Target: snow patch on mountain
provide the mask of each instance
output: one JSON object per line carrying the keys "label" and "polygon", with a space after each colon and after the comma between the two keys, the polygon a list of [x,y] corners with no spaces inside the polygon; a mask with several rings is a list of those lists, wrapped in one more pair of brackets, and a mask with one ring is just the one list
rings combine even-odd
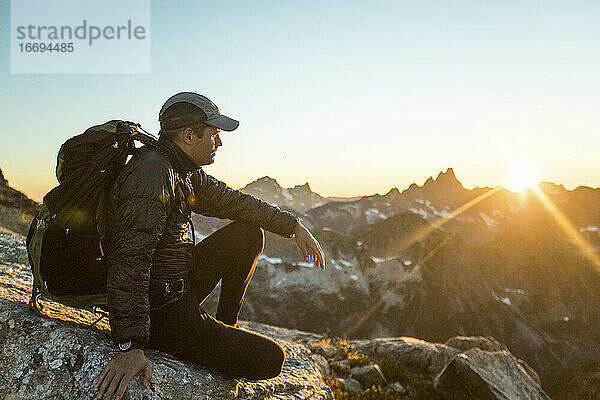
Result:
{"label": "snow patch on mountain", "polygon": [[264,260],[274,265],[276,264],[280,264],[283,262],[281,258],[275,257],[270,257],[263,254],[262,253],[259,257],[259,260]]}
{"label": "snow patch on mountain", "polygon": [[451,216],[450,212],[446,209],[444,209],[440,211],[432,207],[432,209],[434,213],[434,215],[445,218],[450,218]]}
{"label": "snow patch on mountain", "polygon": [[389,262],[387,261],[392,261],[396,258],[392,257],[384,257],[386,258],[372,256],[371,258],[374,262],[378,264],[380,263]]}
{"label": "snow patch on mountain", "polygon": [[412,207],[408,209],[411,212],[415,214],[421,215],[424,219],[428,219],[429,217],[428,213],[425,211],[421,209],[412,208]]}
{"label": "snow patch on mountain", "polygon": [[287,188],[283,188],[282,187],[281,192],[284,198],[289,201],[293,201],[294,199],[292,195],[290,194],[288,189]]}
{"label": "snow patch on mountain", "polygon": [[[338,260],[332,258],[327,261],[337,269],[335,270],[341,270],[345,269],[342,267],[346,267],[347,268],[351,266],[351,264],[344,260],[341,260],[338,263]],[[342,261],[343,261],[344,264],[342,264]]]}
{"label": "snow patch on mountain", "polygon": [[510,298],[506,297],[499,297],[495,296],[495,299],[504,303],[509,306],[511,305],[511,301]]}
{"label": "snow patch on mountain", "polygon": [[496,221],[483,212],[480,212],[479,214],[488,227],[494,227],[497,225],[497,221]]}
{"label": "snow patch on mountain", "polygon": [[340,258],[339,263],[346,267],[351,267],[352,265],[352,263],[343,259],[341,259]]}
{"label": "snow patch on mountain", "polygon": [[506,293],[510,293],[525,294],[524,290],[517,288],[504,288],[504,290]]}
{"label": "snow patch on mountain", "polygon": [[309,262],[301,261],[302,262],[298,262],[294,263],[294,266],[300,266],[308,268],[314,268],[314,264],[313,262]]}
{"label": "snow patch on mountain", "polygon": [[282,283],[286,281],[286,277],[282,277],[282,278],[276,281],[274,285],[274,286],[278,287],[276,286],[281,286]]}
{"label": "snow patch on mountain", "polygon": [[365,211],[365,215],[369,224],[371,224],[377,221],[378,220],[386,219],[388,217],[376,208],[370,208]]}

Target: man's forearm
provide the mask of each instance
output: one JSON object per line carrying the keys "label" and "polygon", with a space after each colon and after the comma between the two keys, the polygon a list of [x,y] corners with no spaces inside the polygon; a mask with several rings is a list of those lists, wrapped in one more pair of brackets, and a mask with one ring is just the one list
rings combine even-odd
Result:
{"label": "man's forearm", "polygon": [[263,227],[264,229],[284,237],[292,237],[299,219],[291,212],[282,210],[277,206],[240,191],[229,188],[226,184],[209,175],[205,174],[202,170],[198,170],[192,177],[192,182],[195,194],[189,199],[188,204],[193,212],[212,217],[240,220]]}

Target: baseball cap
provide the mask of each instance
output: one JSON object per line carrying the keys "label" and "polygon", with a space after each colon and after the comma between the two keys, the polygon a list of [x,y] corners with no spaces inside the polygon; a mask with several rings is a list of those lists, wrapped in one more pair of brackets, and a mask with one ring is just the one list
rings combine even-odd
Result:
{"label": "baseball cap", "polygon": [[[180,92],[170,97],[163,105],[159,113],[159,119],[162,129],[177,129],[194,123],[201,122],[225,131],[234,131],[239,125],[238,121],[221,114],[218,107],[208,98],[200,94],[193,92]],[[201,112],[182,115],[165,115],[165,113],[173,104],[184,103],[190,104],[198,108]]]}

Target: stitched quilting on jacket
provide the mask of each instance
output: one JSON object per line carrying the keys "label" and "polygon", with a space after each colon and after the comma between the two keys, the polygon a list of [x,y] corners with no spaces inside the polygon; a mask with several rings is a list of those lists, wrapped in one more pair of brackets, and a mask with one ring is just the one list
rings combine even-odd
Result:
{"label": "stitched quilting on jacket", "polygon": [[108,274],[107,283],[111,330],[115,344],[131,340],[142,347],[149,339],[150,312],[151,304],[148,296],[150,280],[186,278],[191,264],[194,241],[194,231],[191,219],[191,211],[213,217],[245,221],[285,237],[292,237],[298,218],[293,214],[255,197],[230,188],[195,165],[173,142],[160,139],[159,150],[147,147],[140,148],[118,176],[109,196],[107,250]]}

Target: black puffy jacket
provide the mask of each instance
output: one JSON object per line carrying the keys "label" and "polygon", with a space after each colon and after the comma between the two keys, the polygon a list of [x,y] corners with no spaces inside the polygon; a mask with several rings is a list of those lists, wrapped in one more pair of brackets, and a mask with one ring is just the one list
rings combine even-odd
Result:
{"label": "black puffy jacket", "polygon": [[191,211],[208,216],[245,221],[285,237],[292,237],[298,219],[292,214],[257,198],[232,189],[199,168],[172,141],[160,139],[159,150],[149,147],[142,147],[124,167],[117,178],[110,194],[108,206],[108,249],[107,253],[108,271],[107,283],[111,330],[114,343],[121,343],[130,340],[143,347],[149,339],[150,311],[149,287],[151,280],[186,278],[191,265],[194,233],[191,217]]}

